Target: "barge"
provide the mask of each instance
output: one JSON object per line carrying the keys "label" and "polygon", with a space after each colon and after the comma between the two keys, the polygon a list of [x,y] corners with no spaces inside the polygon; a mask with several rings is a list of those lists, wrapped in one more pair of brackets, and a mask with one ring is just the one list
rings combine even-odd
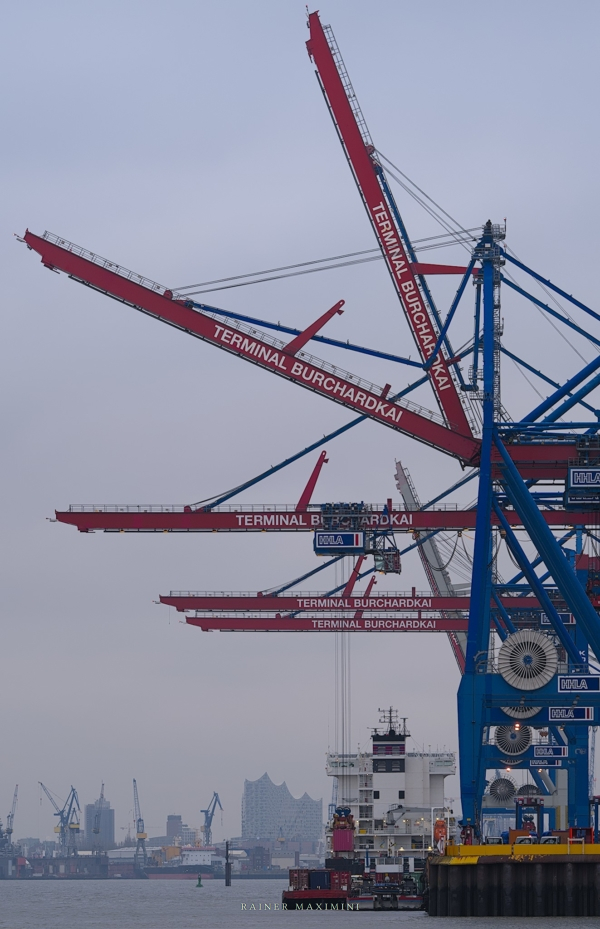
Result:
{"label": "barge", "polygon": [[420,882],[409,876],[384,872],[354,874],[349,871],[341,871],[337,868],[319,869],[291,869],[289,873],[289,889],[282,891],[282,904],[285,909],[380,910],[421,910],[424,906],[424,896]]}

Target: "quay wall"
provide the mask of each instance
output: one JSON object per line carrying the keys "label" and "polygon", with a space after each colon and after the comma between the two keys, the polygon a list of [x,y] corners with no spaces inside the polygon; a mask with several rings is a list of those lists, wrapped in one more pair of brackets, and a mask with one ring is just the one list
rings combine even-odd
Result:
{"label": "quay wall", "polygon": [[428,862],[428,888],[426,906],[428,914],[433,917],[587,917],[600,916],[600,855],[596,853],[557,854],[553,849],[553,854],[520,854],[516,856],[509,854],[492,854],[444,857],[431,857]]}

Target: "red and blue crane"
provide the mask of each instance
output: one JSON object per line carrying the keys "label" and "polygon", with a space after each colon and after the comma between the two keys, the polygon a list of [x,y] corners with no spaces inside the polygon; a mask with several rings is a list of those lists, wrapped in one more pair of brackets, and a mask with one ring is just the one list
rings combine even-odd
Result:
{"label": "red and blue crane", "polygon": [[[448,633],[462,674],[458,697],[461,791],[466,839],[480,832],[487,771],[507,766],[530,773],[551,807],[553,795],[568,782],[568,822],[574,826],[588,825],[588,731],[600,711],[600,625],[597,610],[600,587],[600,560],[583,552],[585,538],[600,542],[595,534],[600,508],[600,420],[587,396],[600,384],[600,355],[562,384],[502,345],[501,292],[505,285],[597,349],[600,339],[592,330],[600,315],[516,258],[505,244],[505,227],[486,221],[476,236],[467,266],[419,263],[392,191],[384,164],[392,165],[373,143],[331,28],[311,13],[308,51],[335,127],[419,355],[418,361],[324,337],[320,331],[344,307],[341,299],[302,331],[193,301],[187,289],[164,287],[51,233],[26,232],[22,240],[41,256],[42,264],[116,300],[355,412],[356,418],[286,460],[228,492],[193,505],[73,505],[55,517],[84,531],[131,532],[314,532],[315,551],[332,555],[324,568],[350,553],[360,556],[350,581],[336,590],[307,595],[289,589],[320,571],[319,567],[279,589],[248,595],[175,592],[160,599],[184,612],[188,623],[203,629],[333,631],[332,622],[347,622],[352,631],[442,631]],[[430,502],[397,509],[392,504],[310,503],[325,455],[322,451],[298,505],[240,505],[226,502],[368,419],[458,460],[467,475]],[[431,592],[373,595],[371,580],[366,593],[354,596],[354,585],[377,570],[399,574],[401,554],[430,542],[441,532],[461,533],[468,528],[476,533],[469,595],[435,587],[442,563],[430,575]],[[419,369],[418,380],[402,390],[376,385],[308,352],[311,340]],[[512,420],[500,400],[502,354],[549,385],[553,392],[520,420]],[[455,353],[449,338],[451,327],[470,283],[475,291],[474,332],[468,345]],[[507,263],[586,316],[585,325],[530,293],[507,273]],[[426,277],[437,274],[457,274],[461,281],[444,316],[436,306]],[[436,504],[472,480],[477,487],[477,501],[465,509],[450,509]],[[439,411],[427,410],[408,399],[410,392],[429,383]],[[498,572],[498,552],[508,552],[519,571],[506,582]],[[410,532],[414,542],[400,550],[395,535]],[[546,764],[536,752],[536,738],[545,738]],[[375,568],[359,571],[365,555],[373,555]],[[523,545],[523,532],[538,554],[532,560]],[[582,412],[577,420],[565,419],[576,405]],[[470,371],[466,379],[460,363],[470,357]]]}

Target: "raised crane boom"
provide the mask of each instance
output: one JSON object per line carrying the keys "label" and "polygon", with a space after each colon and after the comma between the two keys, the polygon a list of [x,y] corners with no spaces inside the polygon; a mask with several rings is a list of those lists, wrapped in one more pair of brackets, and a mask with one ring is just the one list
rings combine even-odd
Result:
{"label": "raised crane boom", "polygon": [[93,827],[92,831],[94,835],[99,835],[100,831],[102,812],[104,804],[104,782],[102,782],[100,795],[98,803],[98,807],[96,812],[94,816],[94,820]]}
{"label": "raised crane boom", "polygon": [[204,814],[204,824],[202,829],[203,835],[203,846],[212,846],[212,823],[217,804],[223,812],[223,808],[218,793],[215,791],[207,809],[199,811]]}
{"label": "raised crane boom", "polygon": [[[437,342],[439,334],[430,296],[413,271],[405,246],[410,247],[395,204],[389,191],[382,168],[373,158],[375,150],[330,26],[322,26],[317,12],[309,14],[310,38],[306,45],[309,55],[316,65],[319,80],[349,163],[412,333],[423,361],[429,361]],[[431,382],[440,406],[450,426],[465,435],[472,435],[465,411],[442,348],[441,347],[429,371]]]}
{"label": "raised crane boom", "polygon": [[6,832],[9,836],[13,833],[14,829],[14,816],[16,811],[18,795],[18,783],[15,787],[12,804],[11,810],[7,817],[7,821]]}
{"label": "raised crane boom", "polygon": [[[448,573],[441,557],[436,538],[423,539],[418,549],[423,568],[431,586],[431,591],[439,597],[455,597],[456,593]],[[396,472],[396,485],[402,496],[405,506],[411,510],[417,510],[422,507],[408,470],[404,468],[401,463],[397,461]],[[451,647],[461,673],[464,673],[466,649],[466,634],[461,632],[450,632],[448,636]],[[451,618],[445,612],[443,618]]]}
{"label": "raised crane boom", "polygon": [[59,836],[61,852],[64,856],[77,855],[77,839],[80,829],[80,806],[76,789],[72,785],[68,796],[62,808],[59,807],[51,793],[43,783],[39,781],[39,784],[55,809],[54,815],[59,818],[59,824],[53,828]]}
{"label": "raised crane boom", "polygon": [[134,816],[136,831],[136,847],[134,855],[134,867],[136,871],[147,864],[147,852],[145,843],[147,838],[147,833],[145,832],[144,821],[141,812],[136,779],[134,777],[133,782],[134,806]]}
{"label": "raised crane boom", "polygon": [[[462,431],[457,427],[447,428],[441,418],[406,400],[388,399],[389,384],[382,389],[300,350],[304,342],[297,336],[288,345],[240,322],[228,324],[214,315],[210,308],[197,309],[190,301],[177,299],[173,292],[160,285],[48,232],[41,237],[27,231],[23,239],[29,247],[39,253],[45,266],[53,270],[61,270],[75,279],[120,301],[332,400],[472,465],[478,462],[480,442],[473,437],[468,426]],[[309,341],[312,326],[302,334]]]}

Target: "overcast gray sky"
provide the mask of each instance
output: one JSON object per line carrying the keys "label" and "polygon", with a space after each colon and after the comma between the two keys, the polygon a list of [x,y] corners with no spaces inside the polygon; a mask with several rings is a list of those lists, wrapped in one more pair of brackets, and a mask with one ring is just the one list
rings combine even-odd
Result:
{"label": "overcast gray sky", "polygon": [[[305,7],[290,0],[77,3],[3,3],[2,202],[3,331],[1,345],[3,464],[0,814],[4,821],[16,781],[21,786],[16,835],[50,835],[53,822],[48,802],[39,805],[38,779],[64,798],[73,783],[84,803],[97,797],[103,779],[120,828],[130,820],[132,776],[137,778],[148,832],[162,833],[168,812],[195,826],[214,789],[226,808],[216,838],[239,834],[242,781],[263,775],[328,802],[331,786],[324,773],[324,754],[334,735],[334,643],[331,635],[209,635],[187,627],[154,600],[171,589],[259,590],[291,579],[316,564],[309,535],[84,535],[46,520],[68,503],[185,503],[228,489],[352,418],[345,410],[49,272],[11,234],[48,229],[167,285],[178,285],[372,247],[375,243],[305,51]],[[508,242],[522,259],[586,301],[596,305],[598,236],[598,4],[588,0],[481,3],[470,0],[404,2],[329,0],[321,6],[322,21],[332,24],[376,145],[466,226],[508,218]],[[443,636],[371,636],[353,638],[353,739],[365,745],[379,706],[397,705],[419,744],[457,748],[455,694],[459,675]],[[216,305],[302,327],[342,297],[347,311],[328,325],[328,334],[407,355],[415,350],[383,266],[373,264],[210,295]],[[396,457],[408,465],[424,499],[461,476],[457,463],[374,424],[364,424],[332,444],[315,500],[397,498],[393,477]],[[581,360],[532,307],[504,294],[505,343],[559,379],[575,372]],[[317,454],[243,495],[243,502],[296,502]],[[315,352],[379,383],[406,386],[407,370],[323,347]],[[504,366],[503,400],[512,413],[524,413],[538,397],[510,364]],[[435,235],[440,229],[410,201],[398,196],[411,236]],[[400,579],[381,579],[380,590],[427,586],[417,558],[408,556]],[[468,294],[457,322],[457,342],[469,336],[473,297]],[[436,283],[441,308],[447,309],[456,281]],[[590,361],[590,346],[572,343]],[[442,257],[462,262],[460,249]]]}

